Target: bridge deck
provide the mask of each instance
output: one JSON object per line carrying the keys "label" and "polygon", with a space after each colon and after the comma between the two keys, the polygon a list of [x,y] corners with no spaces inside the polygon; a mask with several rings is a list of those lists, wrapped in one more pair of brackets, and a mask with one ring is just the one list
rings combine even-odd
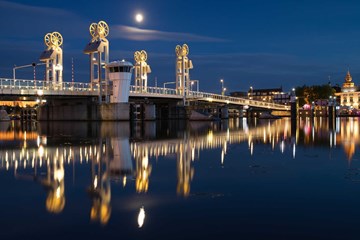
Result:
{"label": "bridge deck", "polygon": [[[0,95],[17,96],[90,96],[98,96],[98,87],[91,87],[90,83],[70,82],[64,82],[60,84],[53,85],[44,81],[40,81],[17,79],[13,80],[13,79],[0,78]],[[277,110],[289,111],[290,107],[285,105],[242,98],[227,96],[211,93],[192,91],[188,91],[185,97],[177,93],[175,89],[155,87],[147,87],[146,89],[133,86],[130,86],[129,92],[131,97],[155,98],[184,99],[187,101],[201,101],[237,105],[270,109]]]}

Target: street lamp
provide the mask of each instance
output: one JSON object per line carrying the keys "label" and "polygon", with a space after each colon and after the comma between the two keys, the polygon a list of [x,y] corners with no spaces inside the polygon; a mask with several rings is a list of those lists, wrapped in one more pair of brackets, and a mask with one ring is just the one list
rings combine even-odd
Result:
{"label": "street lamp", "polygon": [[192,87],[195,82],[196,84],[196,90],[198,93],[199,89],[199,80],[191,80],[191,90],[192,92]]}
{"label": "street lamp", "polygon": [[29,67],[33,67],[34,71],[34,80],[36,80],[35,77],[36,79],[35,74],[35,67],[38,65],[43,65],[46,63],[38,63],[32,62],[34,63],[30,64],[19,66],[14,65],[13,70],[13,83],[15,87],[16,73],[16,69],[19,69]]}
{"label": "street lamp", "polygon": [[167,84],[175,84],[177,82],[166,82],[164,83],[163,84],[163,88],[165,88]]}
{"label": "street lamp", "polygon": [[224,80],[222,79],[220,79],[221,87],[221,94],[224,95],[223,88],[224,90]]}
{"label": "street lamp", "polygon": [[248,96],[250,100],[251,99],[252,99],[253,92],[253,88],[251,85],[250,88],[248,95],[250,96]]}
{"label": "street lamp", "polygon": [[225,91],[227,90],[225,86],[222,91],[222,95],[225,95]]}

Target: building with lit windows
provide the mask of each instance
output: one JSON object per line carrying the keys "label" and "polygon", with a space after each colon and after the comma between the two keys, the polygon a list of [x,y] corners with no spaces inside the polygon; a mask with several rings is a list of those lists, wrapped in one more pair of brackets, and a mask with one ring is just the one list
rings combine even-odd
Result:
{"label": "building with lit windows", "polygon": [[353,108],[359,109],[360,99],[360,92],[358,88],[354,83],[352,80],[352,77],[349,71],[348,71],[345,77],[345,80],[342,86],[341,91],[341,92],[335,94],[340,100],[340,106],[352,107]]}
{"label": "building with lit windows", "polygon": [[282,104],[286,104],[290,101],[290,97],[289,93],[284,93],[282,89],[282,87],[278,88],[266,89],[253,89],[251,86],[248,92],[232,92],[231,91],[230,96],[237,97],[248,97],[249,99],[263,101],[278,103]]}

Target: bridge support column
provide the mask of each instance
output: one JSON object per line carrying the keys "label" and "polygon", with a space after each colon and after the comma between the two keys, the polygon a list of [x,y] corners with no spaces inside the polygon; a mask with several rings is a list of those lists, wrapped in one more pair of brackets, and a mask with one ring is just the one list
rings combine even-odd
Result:
{"label": "bridge support column", "polygon": [[144,120],[156,120],[156,108],[154,104],[145,104],[144,107]]}
{"label": "bridge support column", "polygon": [[328,106],[328,117],[329,125],[329,129],[333,129],[334,127],[335,121],[334,106]]}
{"label": "bridge support column", "polygon": [[130,119],[133,120],[146,120],[144,121],[152,120],[156,120],[156,108],[155,104],[149,103],[135,103],[131,105],[130,112]]}
{"label": "bridge support column", "polygon": [[224,119],[228,119],[229,117],[229,110],[227,106],[222,106],[219,110],[219,118]]}
{"label": "bridge support column", "polygon": [[295,89],[293,89],[291,95],[290,99],[291,109],[291,131],[292,135],[296,133],[297,125],[297,101],[295,93]]}
{"label": "bridge support column", "polygon": [[334,129],[336,117],[335,110],[335,106],[331,103],[333,102],[329,102],[328,111],[328,117],[329,125],[329,129]]}
{"label": "bridge support column", "polygon": [[130,120],[130,104],[128,103],[102,103],[100,106],[100,120],[114,121],[121,120]]}

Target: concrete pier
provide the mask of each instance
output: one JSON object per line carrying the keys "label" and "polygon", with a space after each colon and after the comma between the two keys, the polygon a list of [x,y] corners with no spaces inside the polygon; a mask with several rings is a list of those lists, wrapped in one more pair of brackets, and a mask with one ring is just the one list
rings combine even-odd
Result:
{"label": "concrete pier", "polygon": [[99,109],[98,105],[90,100],[86,99],[78,99],[75,101],[71,99],[65,99],[59,100],[48,101],[45,105],[40,105],[37,109],[37,120],[40,121],[82,121],[99,120]]}
{"label": "concrete pier", "polygon": [[128,103],[104,103],[99,105],[100,111],[100,115],[98,120],[109,121],[119,121],[130,120],[130,104]]}

